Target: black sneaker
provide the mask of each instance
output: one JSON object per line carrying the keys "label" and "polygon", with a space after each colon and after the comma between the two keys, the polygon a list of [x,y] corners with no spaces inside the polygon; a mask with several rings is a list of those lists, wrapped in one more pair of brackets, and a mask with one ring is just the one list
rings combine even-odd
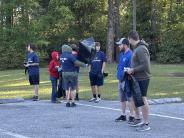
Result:
{"label": "black sneaker", "polygon": [[72,107],[76,107],[76,105],[73,101],[70,106]]}
{"label": "black sneaker", "polygon": [[33,96],[32,99],[34,101],[38,101],[39,100],[38,96]]}
{"label": "black sneaker", "polygon": [[68,101],[66,104],[66,107],[70,107],[70,103]]}
{"label": "black sneaker", "polygon": [[115,122],[126,121],[126,116],[124,115],[122,115],[116,119],[115,118]]}
{"label": "black sneaker", "polygon": [[130,125],[133,121],[134,123],[135,118],[131,116],[129,116],[128,124],[129,123]]}

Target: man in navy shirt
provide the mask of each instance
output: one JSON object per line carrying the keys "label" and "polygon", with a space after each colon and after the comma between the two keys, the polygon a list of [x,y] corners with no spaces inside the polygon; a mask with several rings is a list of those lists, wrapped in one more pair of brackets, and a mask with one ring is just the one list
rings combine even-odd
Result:
{"label": "man in navy shirt", "polygon": [[119,47],[121,54],[120,52],[119,62],[117,70],[117,78],[119,81],[118,86],[119,94],[121,105],[121,109],[122,111],[121,116],[114,120],[117,122],[122,121],[126,121],[126,106],[128,100],[129,111],[130,109],[129,123],[133,121],[134,119],[133,110],[131,100],[130,82],[128,75],[128,74],[125,73],[124,69],[126,68],[130,68],[132,55],[132,51],[129,48],[129,41],[125,38],[121,38],[119,42],[116,43]]}
{"label": "man in navy shirt", "polygon": [[101,96],[100,94],[101,88],[103,85],[104,77],[103,79],[103,74],[105,67],[106,60],[106,56],[105,56],[104,52],[100,51],[100,43],[98,42],[95,43],[96,49],[96,54],[94,59],[92,60],[90,65],[89,66],[89,75],[91,88],[92,90],[93,98],[88,101],[91,102],[99,102],[101,100]]}
{"label": "man in navy shirt", "polygon": [[39,82],[39,59],[36,53],[34,52],[36,48],[34,44],[29,44],[27,48],[28,52],[29,52],[27,58],[26,64],[24,66],[28,68],[29,79],[30,85],[34,85],[34,95],[32,99],[35,101],[39,100],[38,94]]}
{"label": "man in navy shirt", "polygon": [[[66,106],[67,107],[72,107],[76,106],[75,101],[75,94],[77,86],[77,79],[78,73],[76,69],[76,66],[87,67],[87,65],[77,60],[75,56],[73,55],[72,54],[72,49],[71,47],[67,45],[63,45],[62,48],[62,53],[60,59],[61,64],[62,68],[63,87],[63,88],[66,92],[67,101]],[[71,104],[70,102],[70,98],[72,99]]]}

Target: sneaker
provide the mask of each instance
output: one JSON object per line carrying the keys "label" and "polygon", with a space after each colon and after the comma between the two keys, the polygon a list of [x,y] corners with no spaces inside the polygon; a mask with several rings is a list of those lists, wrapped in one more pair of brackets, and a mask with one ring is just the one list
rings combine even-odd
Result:
{"label": "sneaker", "polygon": [[33,96],[32,99],[34,101],[38,101],[39,100],[38,96]]}
{"label": "sneaker", "polygon": [[96,100],[96,98],[92,98],[88,101],[91,102],[97,101]]}
{"label": "sneaker", "polygon": [[122,115],[116,119],[115,118],[115,122],[127,121],[126,120],[126,116],[124,115]]}
{"label": "sneaker", "polygon": [[70,107],[70,103],[68,101],[66,104],[66,107]]}
{"label": "sneaker", "polygon": [[97,98],[95,101],[95,103],[97,103],[101,101],[101,98]]}
{"label": "sneaker", "polygon": [[143,124],[139,126],[136,130],[137,131],[142,132],[147,131],[151,129],[149,125],[150,124],[147,124],[143,123]]}
{"label": "sneaker", "polygon": [[133,123],[135,119],[133,118],[135,117],[129,116],[128,124],[129,122],[129,124]]}
{"label": "sneaker", "polygon": [[73,101],[70,106],[71,107],[76,107],[76,105]]}
{"label": "sneaker", "polygon": [[144,123],[140,120],[142,119],[135,119],[134,121],[130,123],[131,128],[132,127],[136,127],[142,125]]}

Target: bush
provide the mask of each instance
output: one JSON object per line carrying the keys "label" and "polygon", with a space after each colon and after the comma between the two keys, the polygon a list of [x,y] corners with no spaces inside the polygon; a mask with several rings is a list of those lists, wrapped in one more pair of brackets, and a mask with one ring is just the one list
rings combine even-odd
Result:
{"label": "bush", "polygon": [[[180,63],[184,61],[183,56],[182,57],[183,53],[184,43],[182,42],[183,40],[178,36],[181,35],[176,31],[170,31],[166,32],[163,36],[162,42],[159,46],[159,51],[157,55],[157,61],[161,63]],[[177,32],[177,34],[175,33]]]}
{"label": "bush", "polygon": [[12,47],[7,48],[5,47],[0,47],[0,64],[1,62],[0,67],[1,70],[8,69],[23,68],[23,63],[25,58],[25,54],[24,54],[19,50],[16,49]]}

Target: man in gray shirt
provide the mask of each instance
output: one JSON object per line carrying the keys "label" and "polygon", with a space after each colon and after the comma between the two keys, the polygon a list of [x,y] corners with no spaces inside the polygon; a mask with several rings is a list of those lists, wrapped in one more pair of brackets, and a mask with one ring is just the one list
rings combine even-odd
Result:
{"label": "man in gray shirt", "polygon": [[[144,104],[141,108],[144,121],[145,122],[141,122],[141,121],[138,109],[139,108],[135,108],[135,120],[131,125],[132,126],[139,127],[135,130],[140,131],[145,131],[150,130],[148,115],[149,117],[149,105],[147,99],[147,92],[149,84],[151,74],[150,71],[150,55],[145,43],[141,42],[141,41],[137,32],[135,31],[131,31],[128,36],[129,40],[129,43],[134,47],[132,59],[131,64],[131,68],[127,70],[128,74],[130,74],[134,76],[140,87],[142,97]],[[135,105],[133,106],[135,107]]]}

